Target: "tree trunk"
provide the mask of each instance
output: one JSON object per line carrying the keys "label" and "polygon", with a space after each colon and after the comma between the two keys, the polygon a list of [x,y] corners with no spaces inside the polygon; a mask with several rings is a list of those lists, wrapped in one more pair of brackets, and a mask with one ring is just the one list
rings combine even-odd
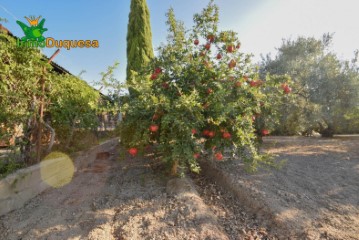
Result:
{"label": "tree trunk", "polygon": [[75,127],[73,123],[71,126],[70,132],[67,139],[65,147],[68,148],[69,148],[70,144],[72,140],[75,129]]}
{"label": "tree trunk", "polygon": [[323,137],[330,137],[330,138],[334,136],[334,130],[332,125],[327,125],[329,126],[320,132],[322,136]]}
{"label": "tree trunk", "polygon": [[48,147],[46,151],[47,154],[51,152],[54,142],[56,134],[54,129],[46,122],[44,122],[45,127],[46,127],[50,130],[51,134],[50,142]]}
{"label": "tree trunk", "polygon": [[33,142],[32,135],[33,135],[36,123],[34,120],[34,117],[30,117],[28,120],[27,125],[24,130],[24,135],[22,138],[20,149],[20,150],[22,157],[23,160],[26,165],[31,165],[32,163],[32,158],[31,154],[33,149],[32,148],[32,140]]}
{"label": "tree trunk", "polygon": [[332,124],[329,123],[328,122],[326,127],[324,127],[322,123],[318,122],[319,126],[320,126],[320,130],[319,133],[320,133],[322,137],[328,137],[330,138],[334,136],[334,128]]}
{"label": "tree trunk", "polygon": [[173,163],[171,171],[171,175],[173,176],[177,176],[178,172],[178,160],[175,160]]}

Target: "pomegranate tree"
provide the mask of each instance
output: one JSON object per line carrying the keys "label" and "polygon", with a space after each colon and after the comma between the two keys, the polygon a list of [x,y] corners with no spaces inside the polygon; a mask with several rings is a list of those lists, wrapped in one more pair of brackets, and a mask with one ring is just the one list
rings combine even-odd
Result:
{"label": "pomegranate tree", "polygon": [[186,34],[181,23],[176,21],[172,9],[168,14],[169,35],[167,43],[159,47],[157,56],[151,66],[138,73],[128,87],[134,90],[135,94],[124,107],[126,116],[121,126],[121,135],[122,143],[128,147],[142,149],[150,144],[160,157],[173,168],[171,173],[176,174],[180,170],[188,168],[195,172],[199,171],[198,159],[203,156],[219,161],[225,160],[228,156],[227,151],[231,151],[231,156],[240,156],[252,171],[265,157],[257,152],[257,136],[270,134],[270,129],[257,129],[252,117],[261,114],[262,108],[270,108],[271,102],[267,102],[269,95],[283,95],[282,82],[271,79],[259,79],[257,70],[250,64],[250,56],[238,51],[241,45],[236,33],[232,31],[218,31],[218,7],[211,2],[201,13],[194,16],[195,27]]}

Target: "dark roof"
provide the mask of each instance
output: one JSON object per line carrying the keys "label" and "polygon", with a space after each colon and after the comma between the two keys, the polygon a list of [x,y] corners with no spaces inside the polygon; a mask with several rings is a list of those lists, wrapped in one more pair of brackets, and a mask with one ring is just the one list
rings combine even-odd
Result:
{"label": "dark roof", "polygon": [[9,35],[15,38],[18,38],[11,33],[11,32],[0,23],[0,32],[4,32]]}
{"label": "dark roof", "polygon": [[[54,69],[54,71],[55,71],[61,74],[68,74],[72,75],[69,71],[64,68],[53,61],[50,62],[52,63],[50,63]],[[45,56],[44,56],[48,61],[49,58]]]}

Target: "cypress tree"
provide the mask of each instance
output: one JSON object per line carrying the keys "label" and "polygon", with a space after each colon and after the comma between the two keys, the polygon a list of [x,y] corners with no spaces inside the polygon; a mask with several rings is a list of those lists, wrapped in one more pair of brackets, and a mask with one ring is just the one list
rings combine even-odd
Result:
{"label": "cypress tree", "polygon": [[[146,0],[131,0],[128,28],[127,37],[127,81],[131,81],[131,70],[138,71],[148,63],[154,58],[154,54],[152,44],[152,35],[150,21],[150,15]],[[130,92],[131,95],[131,89]]]}

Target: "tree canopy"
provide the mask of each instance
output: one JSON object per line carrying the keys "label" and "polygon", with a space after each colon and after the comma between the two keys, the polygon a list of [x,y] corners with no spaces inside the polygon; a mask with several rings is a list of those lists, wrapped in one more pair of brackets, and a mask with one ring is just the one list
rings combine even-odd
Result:
{"label": "tree canopy", "polygon": [[[0,140],[6,141],[14,135],[15,126],[21,126],[23,135],[18,143],[20,146],[24,160],[29,163],[33,149],[34,141],[37,141],[35,133],[41,123],[53,128],[58,132],[68,128],[67,134],[69,136],[74,127],[81,128],[93,128],[97,119],[96,114],[97,105],[99,100],[99,92],[92,88],[83,81],[76,77],[68,74],[60,75],[52,71],[52,67],[37,48],[21,47],[17,46],[15,42],[15,38],[5,33],[0,33],[0,136]],[[39,110],[40,102],[42,98],[44,99],[47,122],[43,123],[39,116]],[[42,91],[41,85],[41,81],[45,82],[45,91]]]}
{"label": "tree canopy", "polygon": [[351,62],[340,60],[334,52],[330,51],[330,47],[333,37],[329,34],[324,34],[322,39],[300,37],[295,40],[284,40],[282,44],[278,49],[277,55],[273,58],[269,55],[262,58],[261,71],[262,75],[269,74],[286,74],[290,76],[294,83],[295,94],[296,98],[292,103],[281,106],[281,123],[278,127],[278,132],[284,134],[295,134],[315,130],[326,136],[331,136],[335,133],[347,132],[351,132],[359,129],[350,118],[345,116],[349,115],[357,107],[359,91],[358,85],[359,75],[355,60]]}

